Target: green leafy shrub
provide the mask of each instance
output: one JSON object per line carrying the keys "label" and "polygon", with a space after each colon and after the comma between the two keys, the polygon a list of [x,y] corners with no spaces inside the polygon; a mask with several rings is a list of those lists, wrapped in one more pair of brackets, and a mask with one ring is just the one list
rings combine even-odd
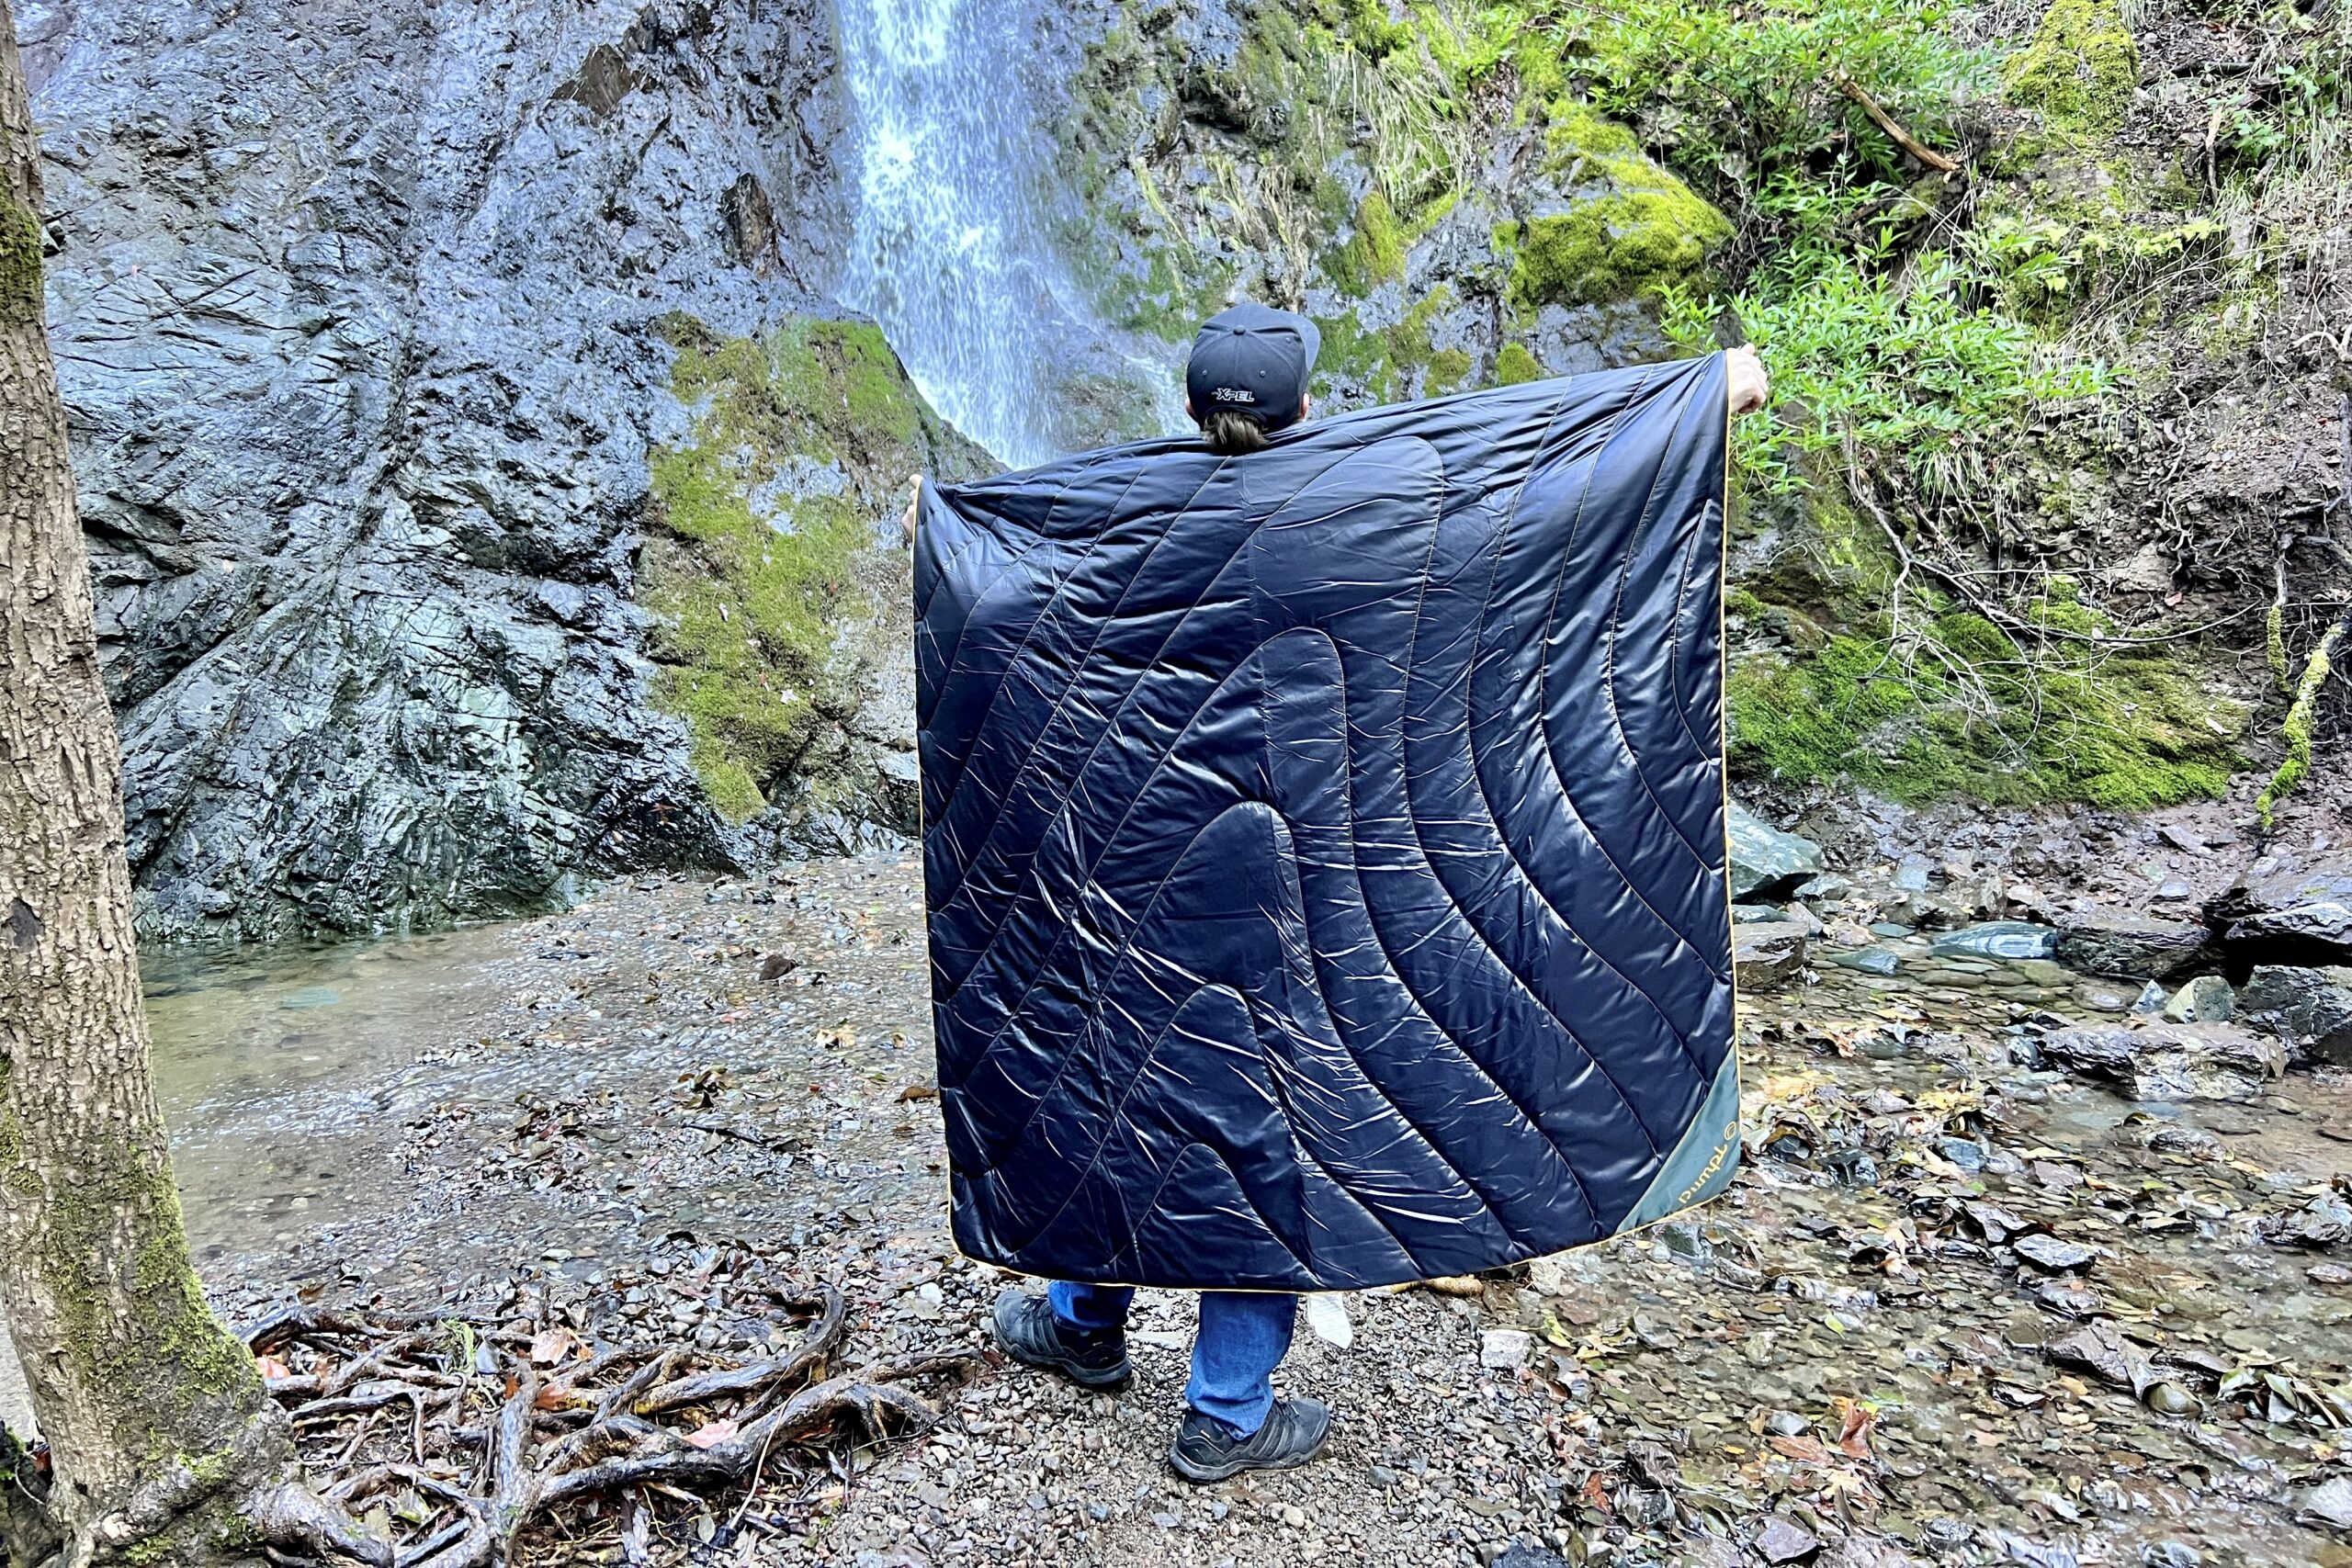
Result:
{"label": "green leafy shrub", "polygon": [[1877,275],[1841,254],[1805,250],[1760,272],[1739,296],[1700,300],[1686,291],[1668,291],[1668,328],[1678,338],[1702,347],[1723,310],[1735,311],[1765,360],[1774,383],[1775,410],[1739,423],[1735,438],[1738,468],[1765,487],[1786,493],[1824,469],[1817,458],[1858,450],[1873,462],[1897,466],[1928,496],[1948,497],[1980,476],[1985,453],[1998,448],[2037,403],[2096,394],[2107,385],[2103,367],[2069,360],[2039,340],[2029,325],[2003,311],[1971,304],[1991,279],[1959,258],[1929,252],[1894,276]]}
{"label": "green leafy shrub", "polygon": [[1592,13],[1565,34],[1557,63],[1536,62],[1534,72],[1570,71],[1590,81],[1593,104],[1612,116],[1645,127],[1645,139],[1680,175],[1740,224],[1747,256],[1758,259],[1802,239],[1822,239],[1907,183],[1902,152],[1844,87],[1849,80],[1866,91],[1917,138],[1950,143],[1991,73],[1986,56],[1951,42],[1951,7],[1937,0],[1766,0],[1736,7],[1713,0],[1631,0]]}

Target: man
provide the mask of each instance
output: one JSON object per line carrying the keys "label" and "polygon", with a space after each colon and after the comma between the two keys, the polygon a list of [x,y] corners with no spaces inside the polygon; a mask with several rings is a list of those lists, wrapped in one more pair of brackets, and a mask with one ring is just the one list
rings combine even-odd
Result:
{"label": "man", "polygon": [[[1271,1376],[1292,1343],[1298,1298],[1283,1292],[1204,1291],[1185,1398],[1188,1408],[1170,1451],[1170,1465],[1189,1483],[1214,1483],[1243,1472],[1291,1468],[1312,1460],[1327,1443],[1332,1415],[1323,1403],[1305,1396],[1275,1397]],[[1247,302],[1217,315],[1200,329],[1186,368],[1187,406],[1211,452],[1241,460],[1268,447],[1270,436],[1309,416],[1309,382],[1319,344],[1317,328],[1303,316]],[[1004,1349],[1017,1360],[1062,1374],[1085,1389],[1102,1391],[1125,1386],[1132,1375],[1124,1336],[1133,1289],[1055,1281],[1042,1296],[1009,1288],[995,1302],[992,1325]],[[1732,415],[1761,408],[1769,387],[1755,352],[1743,347],[1725,355]]]}

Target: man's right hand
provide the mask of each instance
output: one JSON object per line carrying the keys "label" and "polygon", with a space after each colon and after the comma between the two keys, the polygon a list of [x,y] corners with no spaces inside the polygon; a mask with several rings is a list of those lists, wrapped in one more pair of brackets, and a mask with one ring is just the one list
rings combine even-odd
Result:
{"label": "man's right hand", "polygon": [[1762,410],[1770,395],[1770,382],[1759,356],[1751,346],[1742,346],[1726,351],[1725,358],[1728,382],[1729,414],[1735,418]]}
{"label": "man's right hand", "polygon": [[902,517],[902,525],[906,541],[910,547],[915,536],[921,493],[922,478],[919,474],[909,478],[913,491]]}

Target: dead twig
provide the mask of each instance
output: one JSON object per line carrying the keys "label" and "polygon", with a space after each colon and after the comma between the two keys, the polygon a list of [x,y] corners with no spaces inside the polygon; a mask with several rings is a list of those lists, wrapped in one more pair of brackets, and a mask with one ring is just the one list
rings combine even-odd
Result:
{"label": "dead twig", "polygon": [[1832,80],[1841,92],[1860,107],[1891,139],[1911,156],[1930,168],[1945,174],[1957,173],[1962,166],[1960,162],[1925,146],[1896,120],[1876,99],[1842,68],[1833,68]]}

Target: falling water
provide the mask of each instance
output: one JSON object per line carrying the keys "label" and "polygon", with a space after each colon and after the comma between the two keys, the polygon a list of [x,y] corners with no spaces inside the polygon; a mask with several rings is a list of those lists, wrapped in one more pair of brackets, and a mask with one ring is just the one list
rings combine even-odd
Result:
{"label": "falling water", "polygon": [[[1041,198],[1046,136],[1036,121],[1026,81],[1040,18],[1037,0],[841,0],[842,59],[857,120],[859,209],[840,289],[845,302],[876,317],[928,399],[950,421],[1005,461],[1023,467],[1109,436],[1101,406],[1108,401],[1129,428],[1176,429],[1182,416],[1170,356],[1164,347],[1117,335],[1096,319],[1051,245]],[[1092,395],[1074,396],[1073,378]]]}

